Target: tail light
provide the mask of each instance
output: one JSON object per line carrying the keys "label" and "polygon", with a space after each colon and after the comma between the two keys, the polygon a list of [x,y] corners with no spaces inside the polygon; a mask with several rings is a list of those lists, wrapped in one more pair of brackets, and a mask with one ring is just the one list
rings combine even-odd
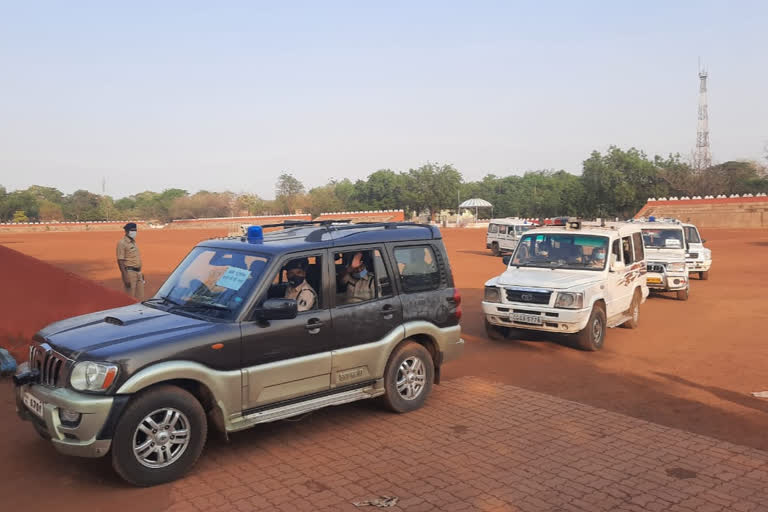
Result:
{"label": "tail light", "polygon": [[448,299],[448,301],[454,304],[455,308],[454,315],[457,321],[461,320],[462,315],[462,311],[461,304],[462,300],[461,295],[458,289],[454,288],[453,296]]}

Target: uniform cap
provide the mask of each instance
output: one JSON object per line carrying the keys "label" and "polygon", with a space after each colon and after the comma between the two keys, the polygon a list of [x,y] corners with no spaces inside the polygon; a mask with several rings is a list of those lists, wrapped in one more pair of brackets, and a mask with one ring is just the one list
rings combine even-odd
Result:
{"label": "uniform cap", "polygon": [[132,222],[131,223],[127,223],[124,227],[124,230],[129,231],[138,229],[137,228],[137,224]]}
{"label": "uniform cap", "polygon": [[297,269],[306,270],[309,261],[305,258],[300,258],[298,259],[294,259],[290,261],[285,265],[285,269],[288,270]]}

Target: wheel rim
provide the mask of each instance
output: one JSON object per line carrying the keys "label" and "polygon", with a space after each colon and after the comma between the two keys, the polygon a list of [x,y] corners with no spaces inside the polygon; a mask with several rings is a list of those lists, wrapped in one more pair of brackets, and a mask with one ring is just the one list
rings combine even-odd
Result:
{"label": "wheel rim", "polygon": [[592,327],[592,331],[593,341],[595,345],[600,345],[602,336],[603,328],[601,320],[599,317],[596,317],[593,322]]}
{"label": "wheel rim", "polygon": [[398,368],[396,383],[397,390],[402,399],[409,400],[415,400],[420,396],[424,389],[426,381],[426,367],[420,358],[412,356],[405,359]]}
{"label": "wheel rim", "polygon": [[134,433],[133,440],[133,453],[139,463],[146,467],[156,469],[166,467],[177,461],[184,453],[190,443],[190,423],[185,413],[173,408],[162,408],[154,411],[146,416],[139,424]]}

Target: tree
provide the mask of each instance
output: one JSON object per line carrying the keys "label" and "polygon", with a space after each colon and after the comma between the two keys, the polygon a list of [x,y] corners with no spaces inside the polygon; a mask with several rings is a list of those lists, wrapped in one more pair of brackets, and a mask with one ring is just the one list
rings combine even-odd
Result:
{"label": "tree", "polygon": [[86,190],[78,190],[72,194],[64,197],[62,206],[64,215],[67,220],[83,221],[102,220],[101,205],[101,197]]}
{"label": "tree", "polygon": [[279,176],[276,188],[276,200],[283,213],[289,214],[294,213],[298,206],[301,197],[305,191],[304,185],[290,173],[283,173]]}
{"label": "tree", "polygon": [[345,209],[345,205],[336,195],[336,183],[332,181],[326,185],[311,189],[308,194],[308,207],[310,214],[314,217],[318,216],[322,213],[337,212]]}
{"label": "tree", "polygon": [[29,222],[29,219],[23,210],[17,210],[16,212],[15,210],[12,220],[12,222],[17,223]]}
{"label": "tree", "polygon": [[454,205],[456,196],[462,181],[462,176],[453,166],[428,163],[416,169],[411,169],[407,174],[403,175],[404,186],[402,191],[403,199],[406,208],[418,212],[427,211],[434,222],[437,213],[442,209],[448,208]]}
{"label": "tree", "polygon": [[44,221],[60,221],[64,220],[63,211],[61,205],[60,205],[48,200],[44,199],[39,202],[39,220]]}

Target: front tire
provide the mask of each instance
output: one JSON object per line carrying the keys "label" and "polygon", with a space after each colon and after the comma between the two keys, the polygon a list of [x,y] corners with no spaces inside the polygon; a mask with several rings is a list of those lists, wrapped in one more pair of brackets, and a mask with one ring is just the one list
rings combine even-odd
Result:
{"label": "front tire", "polygon": [[676,295],[677,300],[686,301],[688,300],[689,296],[689,289],[688,287],[682,290],[677,290]]}
{"label": "front tire", "polygon": [[606,314],[603,306],[599,304],[594,304],[590,317],[585,328],[576,335],[576,341],[580,349],[587,351],[595,351],[599,350],[603,347],[606,327]]}
{"label": "front tire", "polygon": [[485,325],[486,336],[490,339],[496,341],[506,340],[510,333],[510,328],[502,326],[497,326],[489,322],[486,317],[484,321]]}
{"label": "front tire", "polygon": [[699,279],[702,280],[709,280],[709,271],[703,271],[699,272]]}
{"label": "front tire", "polygon": [[628,311],[631,317],[631,318],[622,324],[622,327],[629,329],[636,329],[639,324],[639,308],[641,300],[640,299],[640,291],[636,290],[633,297],[632,302]]}
{"label": "front tire", "polygon": [[434,380],[434,364],[430,352],[422,345],[413,341],[407,341],[398,348],[390,357],[385,371],[384,380],[385,394],[383,398],[386,406],[391,410],[398,413],[405,413],[418,409],[423,405],[431,391]]}
{"label": "front tire", "polygon": [[129,403],[118,424],[112,442],[112,463],[115,470],[123,479],[137,486],[151,486],[176,480],[190,470],[200,456],[207,438],[207,419],[202,406],[192,394],[176,386],[161,385],[143,393]]}
{"label": "front tire", "polygon": [[501,253],[499,245],[497,242],[493,242],[491,247],[492,253],[495,256],[499,256]]}

